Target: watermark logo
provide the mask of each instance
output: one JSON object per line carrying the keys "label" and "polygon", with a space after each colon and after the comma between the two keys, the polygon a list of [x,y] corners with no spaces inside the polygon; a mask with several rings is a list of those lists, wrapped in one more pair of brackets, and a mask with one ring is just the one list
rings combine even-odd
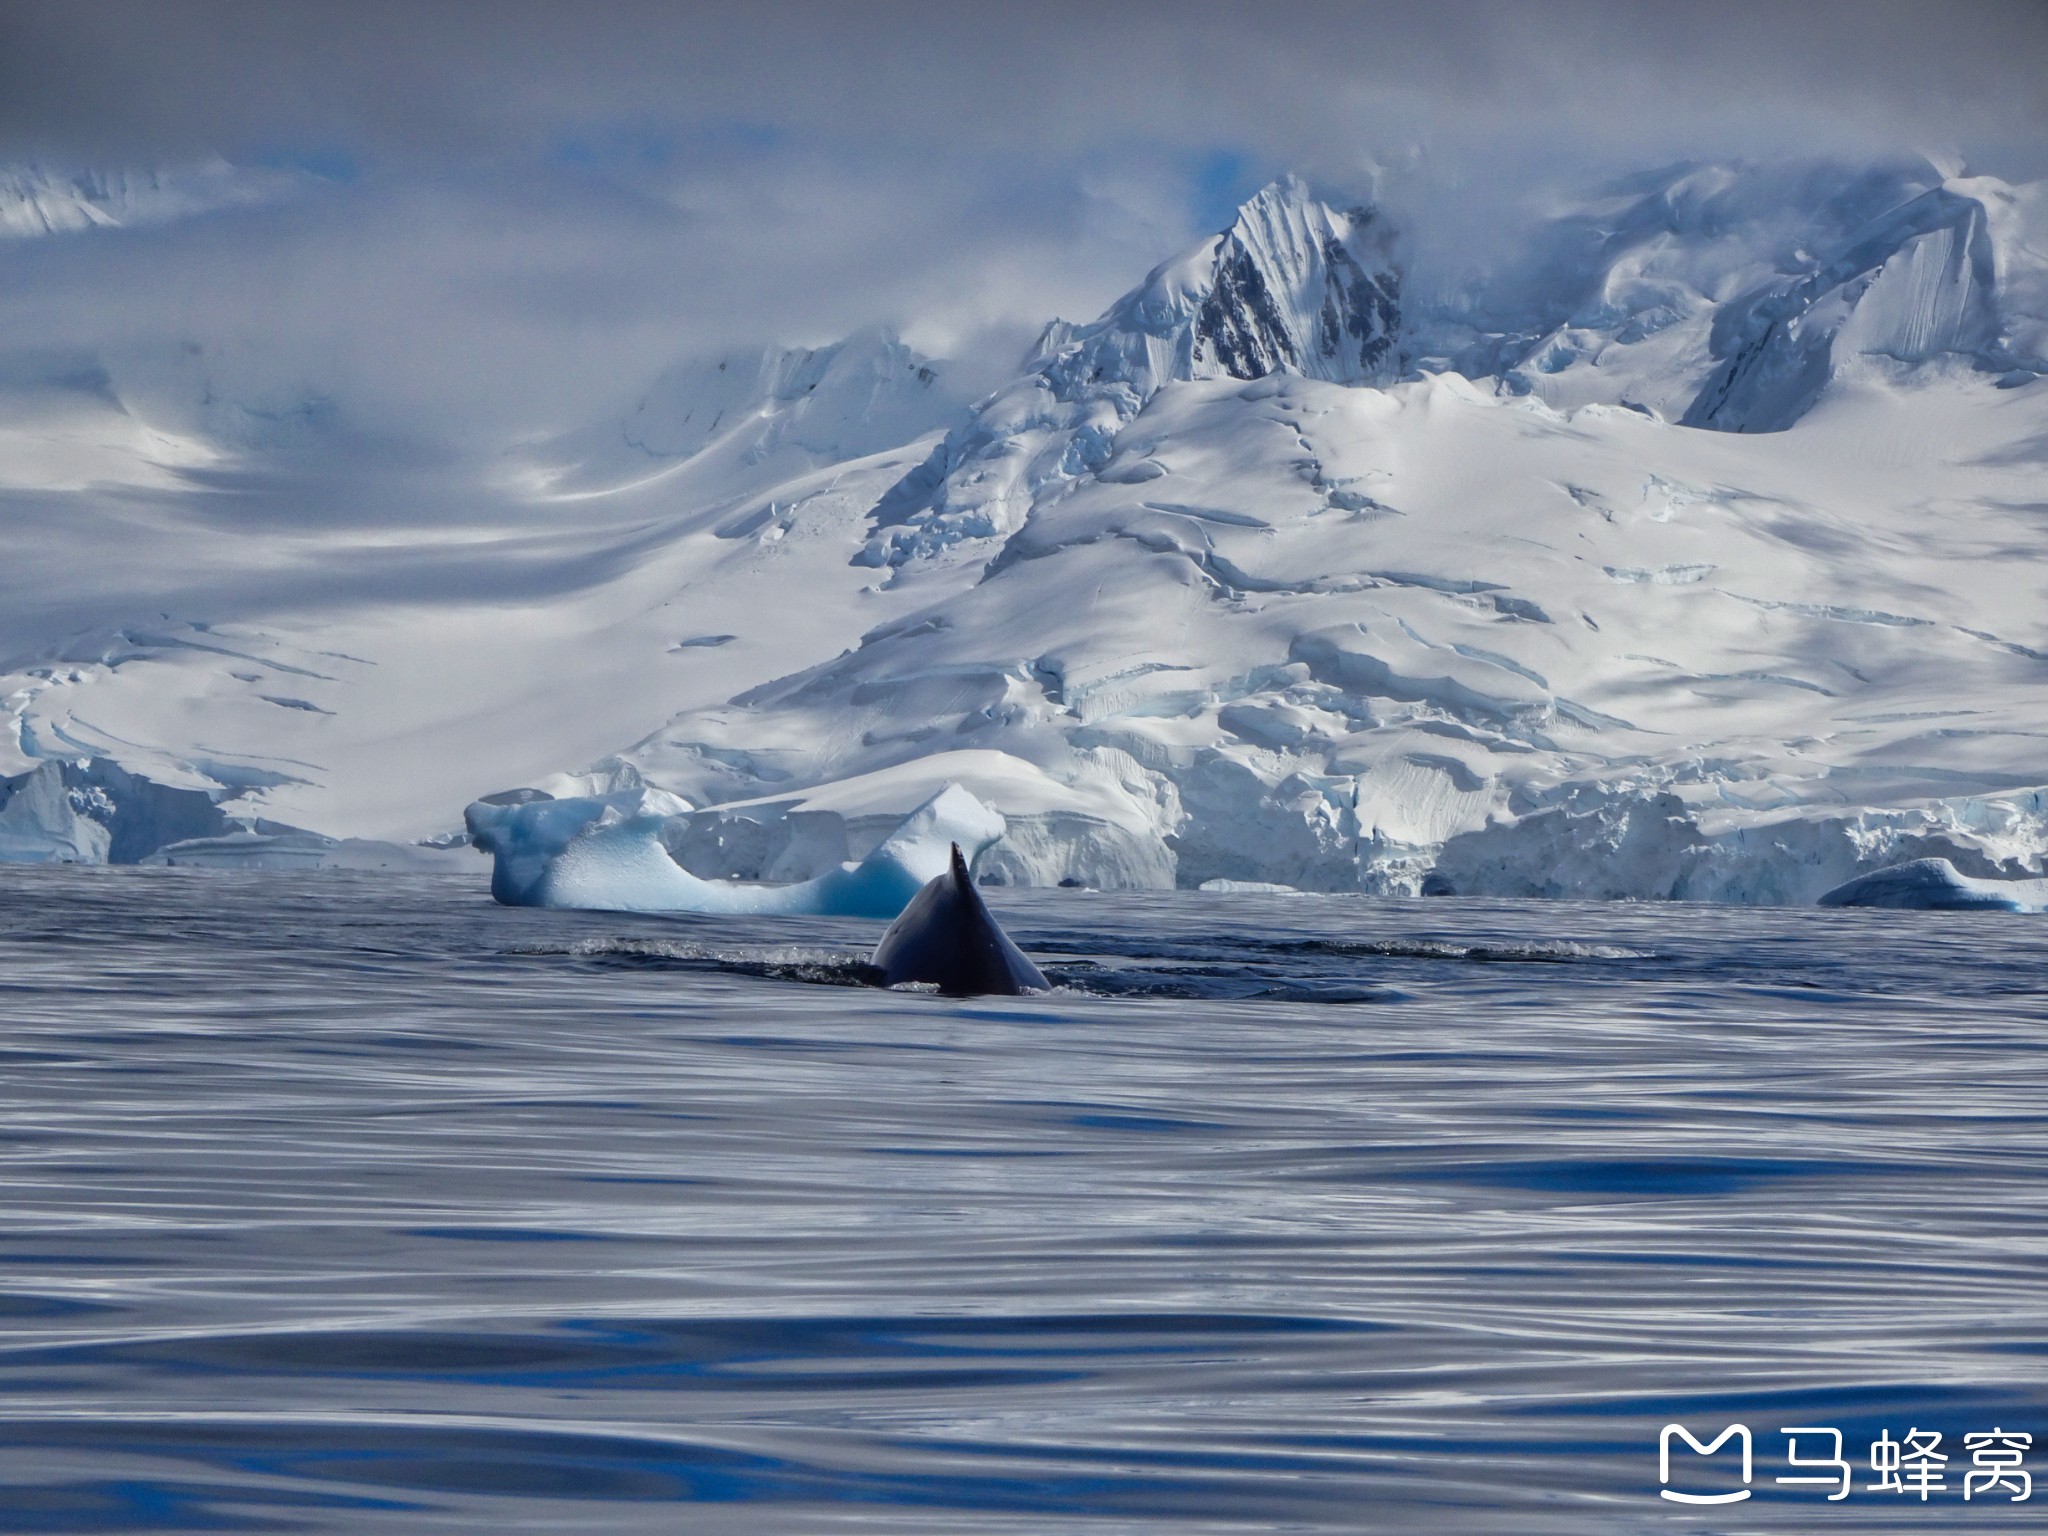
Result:
{"label": "watermark logo", "polygon": [[[1673,1423],[1664,1426],[1659,1439],[1660,1493],[1665,1500],[1696,1505],[1718,1505],[1739,1502],[1750,1498],[1753,1469],[1753,1443],[1750,1428],[1739,1423],[1726,1428],[1710,1442],[1702,1443],[1683,1425]],[[1740,1444],[1742,1488],[1728,1492],[1709,1494],[1688,1493],[1671,1488],[1671,1450],[1674,1437],[1681,1439],[1695,1452],[1702,1456],[1711,1456],[1733,1437]]]}
{"label": "watermark logo", "polygon": [[2009,1494],[2012,1503],[2031,1499],[2032,1485],[2031,1473],[2022,1470],[2026,1451],[2032,1446],[2032,1434],[1994,1429],[1988,1432],[1965,1433],[1964,1446],[1972,1453],[1973,1469],[1965,1475],[1964,1500],[1970,1500],[1980,1493],[1989,1496],[2001,1492]]}
{"label": "watermark logo", "polygon": [[[1868,1461],[1872,1476],[1860,1490],[1918,1500],[1923,1503],[1959,1490],[1964,1500],[2001,1499],[2017,1503],[2032,1499],[2032,1476],[2024,1464],[2033,1444],[2032,1433],[1997,1428],[1960,1437],[1970,1465],[1952,1467],[1943,1432],[1912,1426],[1897,1440],[1886,1428],[1869,1444]],[[1660,1432],[1658,1446],[1660,1498],[1689,1505],[1728,1505],[1752,1498],[1755,1464],[1753,1433],[1746,1424],[1731,1424],[1704,1441],[1683,1424],[1669,1423]],[[1783,1427],[1787,1473],[1772,1477],[1774,1485],[1827,1490],[1828,1502],[1846,1501],[1857,1486],[1840,1428],[1808,1425]],[[1741,1487],[1713,1492],[1691,1490],[1713,1487],[1717,1471],[1724,1480],[1739,1456]],[[1682,1458],[1674,1487],[1673,1441],[1680,1441],[1693,1454]],[[1732,1444],[1711,1471],[1706,1462]],[[1951,1479],[1961,1475],[1960,1489]]]}
{"label": "watermark logo", "polygon": [[1943,1437],[1941,1433],[1913,1428],[1908,1431],[1903,1445],[1892,1440],[1888,1430],[1882,1431],[1870,1450],[1871,1468],[1879,1478],[1866,1486],[1874,1490],[1917,1494],[1924,1504],[1932,1492],[1946,1491],[1944,1468],[1949,1458],[1936,1450]]}
{"label": "watermark logo", "polygon": [[[1853,1474],[1850,1464],[1843,1456],[1844,1438],[1841,1430],[1831,1427],[1801,1426],[1784,1428],[1780,1432],[1788,1437],[1787,1463],[1796,1468],[1829,1468],[1827,1475],[1813,1475],[1812,1471],[1801,1475],[1782,1475],[1775,1478],[1776,1484],[1833,1486],[1836,1490],[1825,1496],[1831,1502],[1847,1499],[1851,1491]],[[1809,1449],[1814,1436],[1828,1436],[1831,1440],[1830,1453],[1817,1459],[1801,1457],[1798,1437],[1802,1435],[1809,1437]]]}

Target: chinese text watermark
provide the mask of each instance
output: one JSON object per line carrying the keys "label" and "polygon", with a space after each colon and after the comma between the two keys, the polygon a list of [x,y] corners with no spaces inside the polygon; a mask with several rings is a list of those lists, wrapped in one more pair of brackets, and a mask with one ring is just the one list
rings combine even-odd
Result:
{"label": "chinese text watermark", "polygon": [[[1811,1490],[1831,1502],[1841,1502],[1858,1492],[1928,1501],[1942,1496],[2020,1502],[2031,1500],[2034,1485],[2025,1461],[2034,1441],[2031,1433],[2000,1428],[1962,1434],[1959,1446],[1939,1431],[1910,1426],[1899,1439],[1883,1428],[1867,1448],[1868,1477],[1860,1480],[1839,1427],[1780,1426],[1787,1472],[1770,1478],[1772,1485]],[[1683,1424],[1665,1424],[1658,1443],[1659,1494],[1664,1500],[1691,1505],[1729,1504],[1751,1499],[1757,1480],[1757,1438],[1746,1424],[1731,1424],[1704,1440]]]}

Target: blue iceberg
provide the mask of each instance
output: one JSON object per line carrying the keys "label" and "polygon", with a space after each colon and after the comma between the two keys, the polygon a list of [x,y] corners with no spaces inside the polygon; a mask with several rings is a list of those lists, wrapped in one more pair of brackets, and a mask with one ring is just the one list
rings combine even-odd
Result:
{"label": "blue iceberg", "polygon": [[1998,910],[2018,912],[2048,912],[2048,879],[1997,880],[1964,876],[1945,858],[1924,858],[1886,867],[1830,889],[1817,899],[1818,906],[1937,910]]}
{"label": "blue iceberg", "polygon": [[662,837],[668,815],[641,809],[641,791],[561,800],[526,792],[474,802],[464,812],[472,841],[494,857],[492,894],[500,904],[618,911],[847,916],[894,919],[926,883],[948,868],[953,843],[970,861],[1004,834],[1004,818],[956,783],[948,784],[917,808],[865,858],[804,882],[774,886],[701,878],[684,869],[669,853]]}

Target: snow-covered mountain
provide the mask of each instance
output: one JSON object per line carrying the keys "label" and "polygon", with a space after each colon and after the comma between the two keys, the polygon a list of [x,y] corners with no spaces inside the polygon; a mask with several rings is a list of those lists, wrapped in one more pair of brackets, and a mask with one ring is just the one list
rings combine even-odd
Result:
{"label": "snow-covered mountain", "polygon": [[1736,431],[1774,431],[1790,426],[1811,408],[1847,361],[1868,358],[1913,365],[1951,354],[2025,377],[2048,368],[2048,309],[2029,313],[2016,300],[2037,298],[2042,255],[2026,242],[2042,211],[2023,206],[2020,193],[1982,178],[1975,184],[1958,180],[1930,190],[1875,221],[1825,263],[1797,280],[1772,283],[1742,296],[1716,314],[1711,347],[1720,364],[1684,417],[1684,424]]}
{"label": "snow-covered mountain", "polygon": [[1319,888],[1807,900],[1868,867],[1925,853],[1975,874],[2040,874],[2048,840],[2048,660],[2041,489],[2048,456],[2048,197],[1923,165],[1855,170],[1685,167],[1629,182],[1561,215],[1487,291],[1413,310],[1393,219],[1281,181],[1085,326],[1053,322],[1013,381],[971,406],[949,395],[944,370],[877,331],[820,350],[737,353],[671,368],[620,413],[511,450],[491,465],[292,480],[261,447],[192,428],[152,459],[117,391],[73,389],[105,429],[58,464],[13,473],[0,692],[15,725],[11,769],[88,754],[322,833],[411,838],[449,829],[472,796],[593,766],[609,794],[654,784],[701,807],[669,841],[701,873],[802,876],[872,840],[950,777],[1005,813],[1011,831],[983,862],[993,878],[1123,885],[1256,879]]}
{"label": "snow-covered mountain", "polygon": [[863,560],[879,567],[930,559],[965,541],[991,540],[1015,532],[1035,502],[1104,467],[1120,433],[1167,384],[1219,378],[1255,379],[1280,372],[1354,385],[1387,383],[1398,374],[1399,273],[1392,260],[1390,227],[1369,208],[1338,209],[1323,202],[1298,178],[1266,187],[1242,207],[1230,228],[1163,264],[1098,320],[1082,327],[1055,320],[1047,327],[1019,379],[985,402],[883,500]]}
{"label": "snow-covered mountain", "polygon": [[0,169],[0,239],[15,239],[167,222],[178,218],[267,201],[288,194],[305,180],[293,172],[239,167],[217,157],[190,165],[122,170],[67,171],[37,164]]}
{"label": "snow-covered mountain", "polygon": [[1423,317],[1410,344],[1434,367],[1494,378],[1564,409],[1593,402],[1639,406],[1690,425],[1737,431],[1782,430],[1810,408],[1838,369],[1866,357],[1914,363],[1953,353],[1994,371],[2040,371],[2048,354],[2048,294],[2043,291],[2041,186],[2012,188],[1989,178],[1952,178],[1921,161],[1857,168],[1684,166],[1623,181],[1552,221],[1525,262],[1509,265],[1490,291]]}
{"label": "snow-covered mountain", "polygon": [[769,483],[897,447],[963,415],[966,402],[951,390],[935,362],[916,353],[886,328],[876,327],[815,350],[768,347],[679,362],[655,378],[623,415],[574,430],[527,450],[522,456],[533,487],[542,494],[572,495],[601,494],[663,478],[686,478],[698,495]]}

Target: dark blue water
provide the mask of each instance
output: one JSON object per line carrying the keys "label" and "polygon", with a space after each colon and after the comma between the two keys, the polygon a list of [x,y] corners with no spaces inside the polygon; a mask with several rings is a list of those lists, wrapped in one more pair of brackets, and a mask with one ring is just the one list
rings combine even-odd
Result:
{"label": "dark blue water", "polygon": [[[1559,1532],[2040,1528],[2048,1502],[1962,1501],[1966,1432],[2029,1431],[2048,1455],[2048,920],[2009,916],[1051,892],[1009,896],[997,910],[1063,989],[1050,997],[965,1002],[851,986],[877,925],[835,920],[661,919],[504,910],[474,880],[0,869],[0,1531]],[[1752,1426],[1752,1499],[1692,1509],[1658,1499],[1658,1429]],[[1870,1440],[1941,1430],[1949,1477],[1928,1502],[1865,1488]],[[1779,1485],[1787,1425],[1839,1427],[1858,1470],[1850,1499]],[[1734,1490],[1728,1459],[1685,1456],[1679,1482]]]}

